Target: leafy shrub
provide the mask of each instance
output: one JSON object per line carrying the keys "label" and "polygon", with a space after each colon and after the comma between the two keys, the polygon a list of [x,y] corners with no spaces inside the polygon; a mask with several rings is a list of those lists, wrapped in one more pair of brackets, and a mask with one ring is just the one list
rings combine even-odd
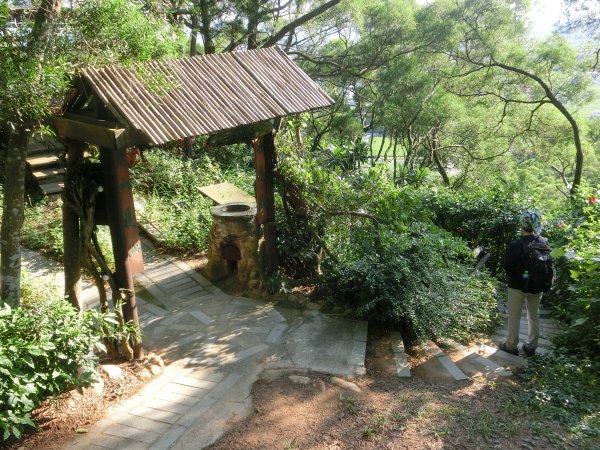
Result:
{"label": "leafy shrub", "polygon": [[151,195],[142,200],[144,207],[140,218],[154,225],[160,231],[160,235],[156,237],[164,247],[188,251],[196,251],[207,248],[208,236],[211,224],[210,209],[212,205],[211,201],[202,197],[198,194],[197,198],[190,201],[179,201],[175,203],[157,195]]}
{"label": "leafy shrub", "polygon": [[60,202],[45,199],[38,204],[30,206],[25,209],[25,218],[22,233],[22,242],[24,246],[30,249],[39,251],[48,256],[62,260],[63,251],[62,216]]}
{"label": "leafy shrub", "polygon": [[[63,255],[62,200],[55,200],[45,199],[36,204],[28,206],[25,210],[25,218],[22,230],[22,242],[25,247],[39,252],[46,256],[62,261]],[[99,226],[97,234],[99,244],[106,261],[111,266],[115,265],[109,228],[106,226]]]}
{"label": "leafy shrub", "polygon": [[600,361],[600,200],[596,200],[600,195],[600,190],[582,186],[576,199],[570,203],[562,219],[557,220],[552,229],[551,237],[559,244],[554,253],[561,271],[555,286],[552,302],[560,318],[567,322],[568,326],[564,333],[556,338],[557,345],[568,348],[571,352]]}
{"label": "leafy shrub", "polygon": [[490,189],[463,191],[454,191],[444,188],[424,192],[425,207],[431,208],[435,223],[445,229],[464,238],[473,247],[480,247],[487,251],[490,255],[487,265],[492,274],[501,273],[502,261],[510,242],[517,237],[518,227],[518,218],[521,211],[534,207],[532,200],[518,195],[509,187],[496,186]]}
{"label": "leafy shrub", "polygon": [[4,441],[12,435],[19,438],[25,426],[34,426],[30,415],[32,410],[39,405],[44,397],[57,394],[68,389],[87,386],[92,382],[96,360],[92,350],[99,345],[99,337],[94,328],[97,313],[93,312],[80,313],[64,300],[47,297],[24,299],[22,308],[11,309],[8,305],[0,307],[0,430]]}
{"label": "leafy shrub", "polygon": [[493,280],[483,273],[473,276],[473,269],[459,262],[454,253],[466,251],[466,247],[443,232],[422,224],[415,224],[415,228],[423,228],[418,232],[402,234],[384,230],[387,235],[378,252],[366,252],[355,262],[342,264],[333,280],[333,290],[338,298],[357,307],[357,313],[364,317],[401,328],[409,340],[419,340],[445,336],[465,341],[477,334],[489,331],[496,325],[498,317]]}

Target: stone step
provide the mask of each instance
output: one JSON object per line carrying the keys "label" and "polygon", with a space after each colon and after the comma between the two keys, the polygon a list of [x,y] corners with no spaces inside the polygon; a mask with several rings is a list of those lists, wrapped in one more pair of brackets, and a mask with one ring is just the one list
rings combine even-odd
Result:
{"label": "stone step", "polygon": [[486,344],[478,344],[471,347],[473,349],[478,353],[488,358],[490,357],[497,358],[504,362],[508,362],[511,367],[515,368],[523,366],[525,362],[524,358],[503,351],[496,347]]}
{"label": "stone step", "polygon": [[62,192],[64,188],[64,182],[56,182],[52,183],[40,184],[40,187],[44,195],[50,195],[57,194]]}
{"label": "stone step", "polygon": [[445,338],[438,343],[443,347],[444,351],[450,358],[454,362],[464,371],[473,375],[482,375],[488,378],[495,376],[507,377],[512,375],[512,371],[506,369],[503,365],[499,364],[483,355],[479,354],[476,347],[467,347],[455,341]]}
{"label": "stone step", "polygon": [[[538,344],[540,347],[551,348],[553,345],[551,341],[542,337],[538,338]],[[496,330],[495,335],[498,336],[504,337],[504,340],[508,335],[508,331],[505,328]],[[527,337],[528,337],[527,333],[521,332],[520,334],[519,332],[519,337],[520,341],[526,341]],[[545,333],[540,333],[541,336],[545,335],[543,334]]]}
{"label": "stone step", "polygon": [[[506,335],[495,334],[491,336],[490,335],[489,340],[493,345],[497,346],[506,341]],[[540,344],[536,350],[537,353],[541,354],[545,354],[550,352],[552,350]],[[519,351],[521,351],[521,343],[519,346]],[[502,352],[505,353],[507,352]]]}
{"label": "stone step", "polygon": [[35,171],[38,169],[45,167],[57,165],[59,164],[59,159],[56,155],[40,154],[27,159],[33,170]]}
{"label": "stone step", "polygon": [[55,167],[45,167],[34,171],[33,175],[36,179],[40,181],[49,179],[52,177],[56,177],[64,175],[65,171],[63,168]]}
{"label": "stone step", "polygon": [[57,141],[35,141],[31,140],[28,145],[28,155],[34,156],[33,155],[45,153],[54,154],[64,151],[64,147]]}
{"label": "stone step", "polygon": [[434,342],[429,341],[428,345],[434,352],[434,356],[447,372],[452,376],[454,380],[459,381],[468,379],[467,375],[437,346]]}
{"label": "stone step", "polygon": [[397,375],[402,378],[411,378],[411,371],[403,341],[401,334],[398,332],[391,332],[391,339],[392,349],[394,357],[396,367]]}

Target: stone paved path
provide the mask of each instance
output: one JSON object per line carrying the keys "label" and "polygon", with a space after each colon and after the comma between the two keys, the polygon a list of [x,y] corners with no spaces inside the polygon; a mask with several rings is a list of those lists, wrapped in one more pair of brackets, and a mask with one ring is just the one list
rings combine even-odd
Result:
{"label": "stone paved path", "polygon": [[[169,364],[163,373],[146,386],[139,394],[110,410],[103,420],[91,427],[88,433],[76,436],[65,448],[72,449],[200,449],[218,439],[230,417],[246,415],[251,407],[250,389],[263,369],[309,369],[350,377],[363,374],[367,335],[367,323],[325,316],[315,311],[285,310],[261,301],[227,295],[186,264],[174,258],[160,256],[153,251],[148,242],[143,242],[146,271],[136,276],[138,308],[145,348],[160,354]],[[33,262],[41,260],[34,253],[25,253],[28,270],[40,276],[50,267],[48,277],[61,267]],[[87,308],[96,306],[97,299],[90,288],[85,296]]]}

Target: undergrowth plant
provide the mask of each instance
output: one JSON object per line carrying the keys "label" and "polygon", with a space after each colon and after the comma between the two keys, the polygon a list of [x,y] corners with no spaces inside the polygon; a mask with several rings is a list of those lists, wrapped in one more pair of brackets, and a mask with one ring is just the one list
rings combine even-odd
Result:
{"label": "undergrowth plant", "polygon": [[228,181],[252,193],[253,173],[236,170],[225,170],[206,153],[199,153],[197,159],[189,159],[156,149],[144,153],[144,160],[132,168],[132,180],[134,188],[134,194],[143,207],[139,214],[139,221],[150,223],[160,231],[157,238],[162,245],[172,249],[192,252],[202,251],[207,248],[208,234],[212,220],[209,209],[213,206],[211,199],[204,198],[197,187]]}
{"label": "undergrowth plant", "polygon": [[565,354],[549,354],[534,358],[517,373],[523,389],[524,395],[520,395],[516,402],[521,403],[539,413],[545,418],[556,421],[570,429],[579,442],[579,448],[596,448],[600,438],[600,362]]}
{"label": "undergrowth plant", "polygon": [[46,285],[41,285],[27,276],[24,285],[21,307],[12,310],[8,305],[0,306],[0,437],[5,441],[11,436],[20,437],[25,426],[35,426],[31,419],[31,413],[45,397],[55,395],[66,390],[88,386],[93,382],[97,360],[94,351],[102,349],[97,324],[102,318],[94,311],[79,313],[67,302],[56,295],[57,289]]}

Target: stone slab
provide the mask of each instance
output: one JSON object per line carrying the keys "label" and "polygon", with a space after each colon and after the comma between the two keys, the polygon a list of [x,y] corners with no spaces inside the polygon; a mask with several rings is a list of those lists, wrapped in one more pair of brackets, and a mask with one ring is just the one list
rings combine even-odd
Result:
{"label": "stone slab", "polygon": [[440,356],[436,356],[441,365],[446,369],[455,380],[459,381],[469,379],[454,363],[444,354]]}
{"label": "stone slab", "polygon": [[[359,374],[364,366],[364,360],[366,349],[367,323],[365,322],[329,317],[321,315],[316,315],[304,321],[289,333],[285,341],[285,345],[290,356],[296,367],[316,370],[342,376],[353,377]],[[362,362],[362,366],[357,366],[357,362]]]}
{"label": "stone slab", "polygon": [[199,310],[195,310],[190,312],[190,315],[206,325],[213,323],[213,319]]}
{"label": "stone slab", "polygon": [[131,427],[114,423],[114,424],[104,430],[104,433],[112,436],[129,439],[145,443],[150,444],[156,441],[159,437],[158,433],[146,431]]}
{"label": "stone slab", "polygon": [[149,450],[165,450],[169,449],[172,445],[186,430],[186,428],[182,426],[175,425],[166,433],[161,436],[161,438],[150,447]]}
{"label": "stone slab", "polygon": [[253,196],[247,193],[236,186],[228,182],[225,182],[216,184],[199,187],[197,187],[198,191],[203,195],[209,198],[218,205],[221,205],[225,203],[233,202],[256,203],[256,202]]}
{"label": "stone slab", "polygon": [[397,375],[402,378],[411,378],[411,371],[401,334],[397,332],[393,332],[391,336],[392,349],[394,357],[396,367]]}

